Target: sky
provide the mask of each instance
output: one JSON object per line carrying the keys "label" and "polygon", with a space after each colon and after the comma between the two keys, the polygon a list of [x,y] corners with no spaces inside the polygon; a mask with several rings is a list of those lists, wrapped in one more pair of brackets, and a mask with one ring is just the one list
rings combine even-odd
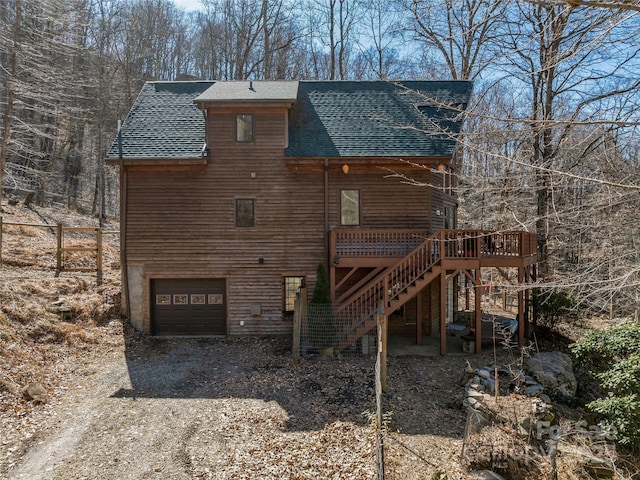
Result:
{"label": "sky", "polygon": [[173,0],[173,3],[177,6],[182,8],[188,11],[201,9],[202,7],[200,0]]}

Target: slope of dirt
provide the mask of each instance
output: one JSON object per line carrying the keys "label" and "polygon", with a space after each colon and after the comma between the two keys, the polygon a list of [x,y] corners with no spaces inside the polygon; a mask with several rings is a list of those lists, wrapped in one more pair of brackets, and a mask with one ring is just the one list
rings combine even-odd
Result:
{"label": "slope of dirt", "polygon": [[[56,229],[40,227],[34,225],[98,226],[97,220],[64,210],[49,208],[27,208],[19,206],[2,206],[2,262],[0,266],[0,419],[3,425],[0,446],[0,476],[6,473],[41,432],[43,420],[55,415],[56,410],[74,383],[96,371],[98,365],[110,361],[113,349],[122,344],[122,323],[119,317],[120,273],[118,269],[118,235],[104,235],[104,281],[98,286],[96,273],[62,273],[56,278]],[[37,383],[47,391],[49,398],[46,403],[28,402],[21,391],[29,383]],[[74,259],[65,259],[70,266],[95,267],[95,256],[84,254]],[[68,242],[89,247],[95,244],[95,234],[76,238],[67,238]],[[104,226],[105,231],[117,231],[117,224],[111,223]]]}

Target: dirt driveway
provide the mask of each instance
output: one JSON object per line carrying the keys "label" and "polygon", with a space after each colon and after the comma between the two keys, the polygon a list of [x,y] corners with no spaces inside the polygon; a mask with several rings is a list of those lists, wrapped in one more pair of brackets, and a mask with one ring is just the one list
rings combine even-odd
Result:
{"label": "dirt driveway", "polygon": [[375,457],[372,432],[362,412],[375,409],[372,359],[359,357],[339,361],[318,359],[293,366],[286,342],[275,339],[216,340],[212,339],[163,339],[143,337],[129,342],[120,359],[112,364],[102,365],[72,388],[64,400],[49,411],[40,432],[34,435],[20,459],[4,470],[9,479],[246,479],[294,479],[307,478],[366,479],[375,477]]}

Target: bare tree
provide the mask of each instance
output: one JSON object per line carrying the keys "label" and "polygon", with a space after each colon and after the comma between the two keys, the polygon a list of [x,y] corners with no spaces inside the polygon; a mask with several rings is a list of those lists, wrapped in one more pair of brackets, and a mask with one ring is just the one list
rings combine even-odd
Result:
{"label": "bare tree", "polygon": [[451,78],[455,80],[473,80],[494,61],[494,41],[498,34],[497,26],[504,21],[504,15],[508,2],[501,0],[441,0],[434,2],[427,0],[398,0],[409,17],[406,29],[429,53],[439,55],[445,65]]}
{"label": "bare tree", "polygon": [[[310,0],[306,7],[311,16],[309,17],[308,24],[312,29],[310,35],[312,43],[311,48],[317,78],[325,77],[331,80],[344,80],[349,78],[349,70],[352,59],[353,50],[356,40],[356,24],[361,13],[361,6],[358,0]],[[326,68],[321,68],[321,64],[325,64]]]}
{"label": "bare tree", "polygon": [[362,15],[362,25],[359,37],[364,42],[360,42],[360,56],[363,60],[362,73],[356,76],[360,78],[367,77],[379,79],[389,79],[402,77],[401,72],[402,64],[400,50],[401,43],[400,26],[402,19],[401,13],[393,9],[394,7],[384,0],[372,0]]}
{"label": "bare tree", "polygon": [[81,15],[82,5],[77,2],[70,3],[54,0],[26,4],[19,0],[15,0],[2,13],[13,13],[3,17],[12,23],[1,30],[11,32],[10,42],[6,43],[7,37],[2,36],[9,60],[9,68],[6,74],[6,106],[3,110],[3,137],[0,155],[4,173],[8,173],[11,182],[18,189],[44,191],[44,185],[52,179],[60,159],[65,156],[81,112],[80,102],[86,87],[83,77],[75,69],[75,61],[80,58],[82,26],[78,19]]}

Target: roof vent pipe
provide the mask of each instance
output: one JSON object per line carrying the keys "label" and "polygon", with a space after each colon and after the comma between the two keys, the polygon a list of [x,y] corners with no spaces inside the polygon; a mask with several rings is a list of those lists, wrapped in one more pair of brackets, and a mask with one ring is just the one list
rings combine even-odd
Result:
{"label": "roof vent pipe", "polygon": [[249,90],[254,91],[253,84],[252,80],[250,80]]}
{"label": "roof vent pipe", "polygon": [[119,159],[123,159],[123,154],[122,135],[121,131],[122,123],[122,122],[119,118],[118,123],[118,151]]}

